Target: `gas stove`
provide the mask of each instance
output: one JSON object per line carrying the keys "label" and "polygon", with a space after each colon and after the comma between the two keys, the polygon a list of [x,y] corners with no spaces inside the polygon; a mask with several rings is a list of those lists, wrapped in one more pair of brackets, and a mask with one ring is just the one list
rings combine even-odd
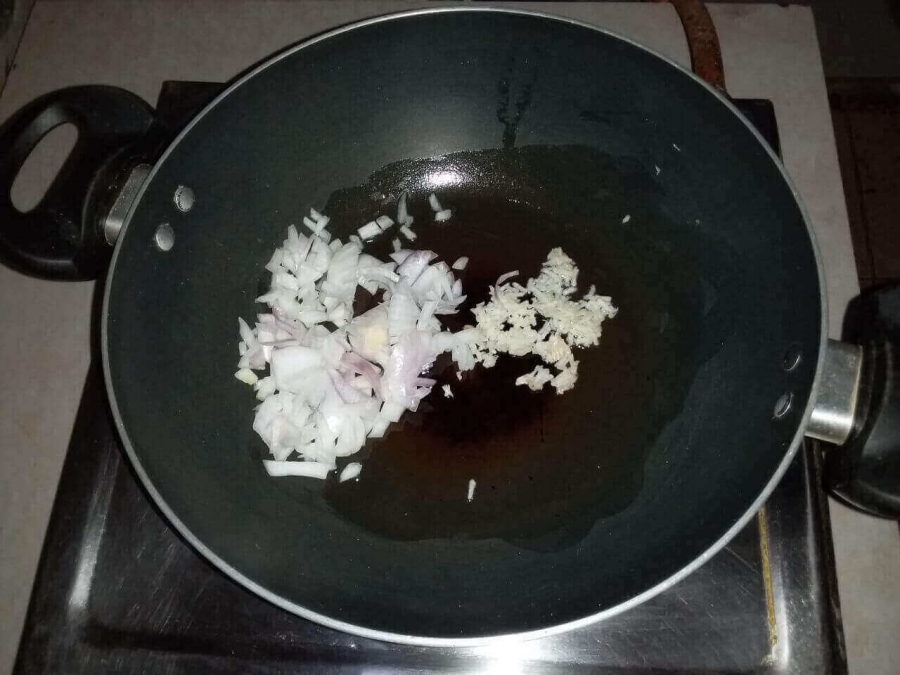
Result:
{"label": "gas stove", "polygon": [[[143,490],[121,450],[108,407],[99,366],[89,373],[57,494],[15,668],[15,673],[188,673],[211,672],[270,673],[580,673],[844,673],[846,669],[826,498],[822,490],[820,449],[807,442],[762,511],[726,548],[679,584],[635,608],[590,626],[548,638],[470,648],[433,648],[388,644],[334,631],[289,614],[245,590],[213,568],[171,528]],[[219,84],[166,82],[156,108],[166,129],[176,130],[221,88]],[[773,108],[766,100],[741,100],[734,102],[777,150],[778,139]]]}

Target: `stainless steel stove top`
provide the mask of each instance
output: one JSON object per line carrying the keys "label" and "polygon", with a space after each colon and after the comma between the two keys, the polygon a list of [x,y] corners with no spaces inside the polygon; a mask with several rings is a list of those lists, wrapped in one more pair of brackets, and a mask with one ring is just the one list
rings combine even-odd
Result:
{"label": "stainless steel stove top", "polygon": [[[413,647],[376,642],[323,628],[270,605],[216,571],[170,528],[142,490],[123,455],[110,419],[98,368],[89,375],[58,492],[16,665],[16,673],[157,673],[239,672],[244,673],[520,673],[765,673],[820,674],[846,672],[826,502],[822,492],[818,449],[804,447],[757,519],[706,565],[671,589],[636,608],[586,628],[545,639],[466,649]],[[166,83],[157,109],[174,129],[220,86],[194,83]],[[761,100],[736,102],[777,148],[777,137],[771,105]]]}

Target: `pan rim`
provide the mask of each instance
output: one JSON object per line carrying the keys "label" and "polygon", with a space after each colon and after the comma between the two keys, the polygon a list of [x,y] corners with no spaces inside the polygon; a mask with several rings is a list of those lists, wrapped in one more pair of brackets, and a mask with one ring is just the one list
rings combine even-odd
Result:
{"label": "pan rim", "polygon": [[[584,627],[634,608],[670,588],[701,567],[729,543],[758,512],[778,484],[793,460],[803,440],[815,404],[814,395],[821,378],[828,335],[828,306],[824,270],[820,248],[803,200],[781,161],[761,135],[729,99],[695,74],[672,59],[628,37],[594,24],[549,13],[522,9],[483,6],[479,7],[443,7],[416,9],[371,17],[335,28],[285,48],[241,74],[198,113],[172,141],[157,161],[142,185],[125,220],[114,250],[104,288],[101,316],[101,352],[104,383],[116,429],[124,449],[144,488],[181,537],[221,572],[243,587],[284,610],[323,626],[361,637],[398,644],[433,647],[473,647],[544,638]],[[369,628],[339,620],[311,610],[274,593],[240,572],[206,546],[178,517],[155,487],[144,469],[124,426],[112,382],[108,344],[109,300],[120,252],[132,218],[147,188],[168,157],[199,121],[235,90],[264,70],[305,48],[346,32],[372,25],[413,17],[447,13],[491,13],[524,16],[558,22],[589,29],[625,43],[654,56],[702,86],[743,123],[772,160],[793,196],[805,224],[817,270],[820,305],[820,333],[815,372],[807,405],[784,457],[758,496],[736,522],[709,547],[692,561],[654,586],[616,605],[579,619],[534,630],[473,637],[447,637],[410,635]]]}

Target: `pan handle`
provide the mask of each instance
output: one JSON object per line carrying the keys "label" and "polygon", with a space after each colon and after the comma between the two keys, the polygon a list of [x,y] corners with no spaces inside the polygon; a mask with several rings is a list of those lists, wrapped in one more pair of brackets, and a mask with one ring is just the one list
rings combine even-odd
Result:
{"label": "pan handle", "polygon": [[821,421],[831,420],[833,431],[846,426],[847,438],[841,446],[826,453],[825,482],[836,497],[856,508],[876,516],[900,519],[900,284],[874,289],[859,296],[850,303],[844,322],[844,342],[829,344],[811,427],[806,433],[815,436],[817,412],[823,414]]}
{"label": "pan handle", "polygon": [[[106,86],[79,86],[56,91],[36,99],[16,113],[0,127],[0,255],[7,264],[28,274],[51,279],[83,280],[96,278],[106,269],[112,250],[103,235],[102,221],[130,170],[144,158],[139,142],[147,135],[154,120],[153,110],[139,97],[122,89]],[[77,128],[78,138],[71,153],[37,206],[28,212],[21,212],[12,203],[11,190],[16,177],[29,155],[43,137],[53,129],[68,122]]]}
{"label": "pan handle", "polygon": [[691,63],[694,73],[720,92],[727,95],[725,84],[724,69],[718,37],[712,20],[707,8],[702,0],[656,0],[660,2],[670,2],[674,7],[684,29],[691,58]]}

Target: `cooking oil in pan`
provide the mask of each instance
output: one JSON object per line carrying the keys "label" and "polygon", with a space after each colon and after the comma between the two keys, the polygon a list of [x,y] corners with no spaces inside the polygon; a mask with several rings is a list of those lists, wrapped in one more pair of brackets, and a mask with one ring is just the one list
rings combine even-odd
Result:
{"label": "cooking oil in pan", "polygon": [[[593,284],[619,307],[619,315],[603,324],[604,332],[599,346],[575,351],[580,362],[576,388],[560,396],[549,386],[537,393],[513,383],[540,362],[535,358],[500,357],[494,369],[480,367],[461,375],[447,356],[438,359],[430,375],[439,381],[416,413],[407,412],[383,439],[371,440],[353,461],[362,460],[363,469],[359,479],[342,484],[332,479],[325,485],[325,496],[332,509],[358,525],[389,539],[410,540],[454,537],[501,538],[529,548],[556,549],[577,543],[599,519],[627,508],[641,490],[644,456],[672,411],[661,410],[655,370],[662,342],[677,339],[678,321],[664,320],[659,298],[646,291],[655,287],[641,282],[639,269],[621,264],[627,237],[604,235],[605,224],[558,217],[534,204],[462,185],[445,186],[439,197],[454,215],[447,223],[435,223],[427,204],[427,193],[409,193],[418,238],[411,247],[434,250],[448,264],[464,255],[469,257],[468,267],[460,273],[469,307],[487,299],[489,286],[503,273],[518,269],[522,280],[536,275],[549,250],[559,245],[579,264],[581,292]],[[383,258],[391,251],[391,231],[366,248]],[[468,308],[444,322],[452,331],[475,321]],[[336,200],[327,207],[335,222],[341,219],[341,205],[354,200]],[[469,480],[476,481],[472,500],[468,500]],[[442,394],[443,385],[450,385],[452,399]],[[607,224],[621,227],[620,215]]]}

